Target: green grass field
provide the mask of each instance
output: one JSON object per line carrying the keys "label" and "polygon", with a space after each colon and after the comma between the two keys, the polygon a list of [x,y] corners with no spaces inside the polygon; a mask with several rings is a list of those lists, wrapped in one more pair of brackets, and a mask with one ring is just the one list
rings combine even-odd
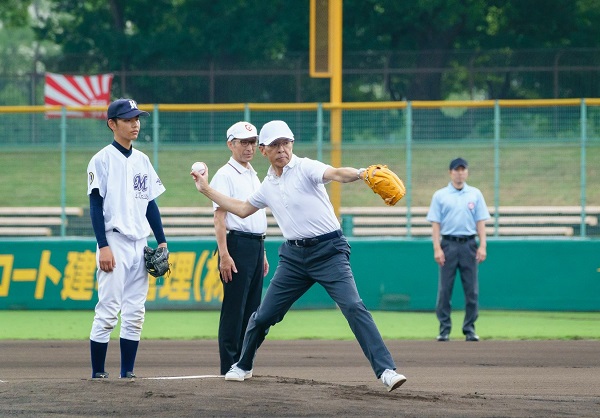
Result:
{"label": "green grass field", "polygon": [[[600,340],[600,312],[544,312],[522,311],[482,311],[477,322],[477,331],[482,340]],[[0,311],[0,339],[63,340],[88,340],[94,311]],[[198,339],[216,339],[219,319],[219,311],[147,311],[142,337],[146,339],[185,340]],[[272,327],[267,338],[275,340],[312,339],[337,340],[350,340],[355,339],[341,312],[334,310],[291,310],[282,322]],[[385,339],[432,340],[437,336],[437,320],[433,312],[405,312],[373,311],[372,315]],[[456,311],[452,316],[455,327],[450,339],[463,340],[460,327],[464,312]],[[118,338],[118,327],[113,333],[113,338]]]}

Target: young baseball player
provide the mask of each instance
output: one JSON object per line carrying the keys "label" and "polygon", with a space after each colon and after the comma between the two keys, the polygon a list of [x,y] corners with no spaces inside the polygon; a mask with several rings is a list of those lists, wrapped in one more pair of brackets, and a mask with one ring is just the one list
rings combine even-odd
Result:
{"label": "young baseball player", "polygon": [[97,264],[98,300],[90,336],[92,378],[108,378],[105,368],[105,361],[110,335],[117,323],[119,312],[121,317],[120,340],[121,362],[120,377],[135,378],[134,365],[145,314],[145,304],[149,283],[144,258],[144,250],[151,227],[159,247],[167,247],[159,210],[155,200],[165,189],[147,156],[131,146],[140,133],[140,116],[149,116],[147,112],[139,110],[135,101],[131,99],[117,99],[109,105],[107,113],[107,124],[113,133],[114,140],[91,158],[88,167],[88,190],[91,220],[97,243]]}
{"label": "young baseball player", "polygon": [[349,261],[350,247],[342,232],[325,188],[325,183],[332,181],[347,183],[359,180],[364,171],[349,167],[335,168],[318,161],[306,158],[300,158],[293,154],[294,135],[285,122],[276,120],[266,123],[259,133],[260,152],[272,163],[260,188],[243,201],[226,196],[211,188],[207,182],[207,169],[203,174],[191,171],[197,190],[226,210],[243,218],[263,208],[270,208],[286,240],[279,249],[279,262],[262,303],[249,321],[240,358],[226,374],[225,380],[242,381],[252,377],[254,358],[270,327],[281,321],[294,302],[316,283],[324,287],[346,318],[377,378],[381,380],[389,392],[406,382],[405,376],[397,373],[394,361],[382,338],[372,317],[366,308],[358,292]]}
{"label": "young baseball player", "polygon": [[[234,363],[239,360],[244,335],[250,315],[255,312],[261,302],[263,282],[263,278],[268,272],[268,262],[264,252],[264,241],[267,225],[265,209],[243,219],[228,212],[214,203],[214,218],[215,232],[219,253],[219,267],[224,293],[221,309],[218,336],[221,374],[226,374]],[[254,157],[258,143],[258,134],[255,125],[242,121],[234,124],[227,130],[227,145],[231,153],[229,161],[216,172],[211,181],[211,187],[228,196],[245,200],[249,195],[260,187],[260,181],[250,162]]]}

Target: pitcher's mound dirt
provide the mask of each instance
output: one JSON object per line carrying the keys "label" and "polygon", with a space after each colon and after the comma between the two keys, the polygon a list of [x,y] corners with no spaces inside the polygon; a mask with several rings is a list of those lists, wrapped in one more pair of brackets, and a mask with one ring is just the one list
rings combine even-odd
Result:
{"label": "pitcher's mound dirt", "polygon": [[216,341],[141,341],[135,371],[138,378],[132,381],[119,378],[119,342],[110,342],[107,363],[110,379],[90,379],[89,341],[0,341],[0,417],[39,417],[163,417],[311,417],[320,416],[359,417],[597,417],[600,410],[600,341],[481,341],[477,343],[422,341],[386,341],[400,372],[407,376],[408,382],[390,394],[376,378],[356,341],[265,341],[256,358],[253,378],[243,382],[227,382],[218,375],[218,350]]}

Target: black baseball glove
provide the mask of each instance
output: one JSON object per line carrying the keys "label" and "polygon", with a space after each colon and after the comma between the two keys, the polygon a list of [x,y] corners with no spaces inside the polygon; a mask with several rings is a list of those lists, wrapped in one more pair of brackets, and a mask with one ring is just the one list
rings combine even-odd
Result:
{"label": "black baseball glove", "polygon": [[161,277],[170,272],[169,257],[169,253],[166,247],[159,247],[154,249],[145,245],[144,250],[145,265],[148,273],[155,277]]}

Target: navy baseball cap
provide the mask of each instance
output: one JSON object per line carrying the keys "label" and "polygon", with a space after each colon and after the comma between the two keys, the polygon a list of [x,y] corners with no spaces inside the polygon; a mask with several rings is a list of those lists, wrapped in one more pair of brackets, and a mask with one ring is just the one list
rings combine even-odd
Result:
{"label": "navy baseball cap", "polygon": [[452,160],[449,165],[449,169],[452,170],[456,169],[461,166],[465,168],[465,169],[468,168],[468,164],[466,160],[462,158],[457,158],[453,160]]}
{"label": "navy baseball cap", "polygon": [[114,101],[109,105],[107,113],[107,119],[119,118],[122,119],[129,119],[138,116],[149,116],[149,113],[138,109],[137,104],[133,99],[121,98]]}

